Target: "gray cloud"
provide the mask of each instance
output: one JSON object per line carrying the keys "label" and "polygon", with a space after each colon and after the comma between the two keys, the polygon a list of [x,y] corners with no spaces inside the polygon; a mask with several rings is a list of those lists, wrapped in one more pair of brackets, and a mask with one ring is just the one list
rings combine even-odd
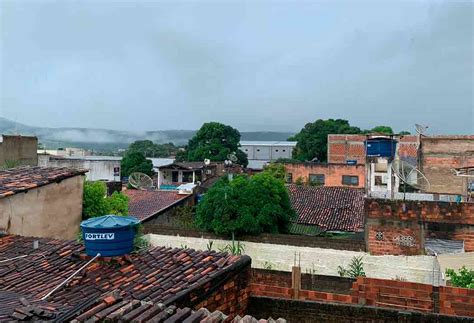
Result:
{"label": "gray cloud", "polygon": [[474,133],[473,8],[472,2],[301,2],[161,2],[135,1],[123,2],[102,0],[98,1],[0,1],[0,115],[29,124],[54,127],[68,126],[122,129],[136,131],[167,129],[193,129],[209,119],[225,122],[244,130],[298,130],[307,122],[320,118],[335,117],[349,119],[351,123],[365,128],[386,123],[398,130],[412,130],[414,123],[426,123],[434,133]]}

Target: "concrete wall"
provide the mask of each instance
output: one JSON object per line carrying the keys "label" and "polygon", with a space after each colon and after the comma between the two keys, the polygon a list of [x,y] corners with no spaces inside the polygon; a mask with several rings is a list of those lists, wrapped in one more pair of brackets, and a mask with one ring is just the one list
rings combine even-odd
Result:
{"label": "concrete wall", "polygon": [[[39,166],[46,167],[64,167],[85,169],[89,170],[86,174],[87,180],[94,181],[100,180],[109,181],[120,181],[120,159],[107,160],[103,159],[86,159],[88,158],[80,159],[55,157],[53,156],[39,154]],[[113,171],[118,169],[118,172]]]}
{"label": "concrete wall", "polygon": [[84,181],[82,176],[77,176],[63,180],[58,183],[54,183],[13,195],[0,200],[0,230],[5,231],[10,234],[15,234],[25,236],[56,238],[61,239],[75,239],[79,230],[82,214],[83,185]]}
{"label": "concrete wall", "polygon": [[0,141],[0,166],[4,165],[5,161],[18,161],[23,165],[38,166],[37,146],[38,142],[37,137],[25,136],[19,136],[3,135]]}
{"label": "concrete wall", "polygon": [[423,137],[421,143],[421,167],[423,172],[429,181],[430,185],[429,192],[438,193],[467,194],[468,178],[455,176],[452,169],[461,167],[474,166],[474,136],[445,136]]}
{"label": "concrete wall", "polygon": [[[368,253],[362,252],[290,246],[248,242],[244,242],[245,253],[252,258],[252,268],[264,268],[270,264],[274,270],[290,271],[294,261],[295,253],[300,255],[302,272],[314,269],[314,274],[338,276],[337,267],[341,265],[347,267],[354,256],[363,256],[364,268],[368,277],[388,279],[402,278],[409,281],[432,284],[434,282],[439,283],[440,279],[439,272],[439,266],[435,257],[427,256],[372,256]],[[205,251],[210,240],[201,238],[181,237],[149,234],[148,237],[152,245],[159,246],[180,247],[184,246]],[[217,250],[231,242],[224,240],[213,240],[213,249]]]}

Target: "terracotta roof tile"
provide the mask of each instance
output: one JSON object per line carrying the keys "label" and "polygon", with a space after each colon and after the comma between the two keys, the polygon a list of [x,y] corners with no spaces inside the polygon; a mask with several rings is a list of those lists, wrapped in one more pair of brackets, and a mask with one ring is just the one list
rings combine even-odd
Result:
{"label": "terracotta roof tile", "polygon": [[[222,312],[218,311],[211,312],[204,308],[193,310],[189,308],[178,308],[175,306],[167,306],[162,303],[157,303],[133,300],[133,301],[124,300],[117,291],[110,292],[110,294],[100,298],[85,311],[74,317],[64,317],[64,319],[70,319],[72,323],[83,322],[103,321],[136,322],[233,322],[237,323],[244,322],[257,322],[256,319],[250,316],[230,318]],[[287,321],[281,318],[277,320],[268,319],[268,322],[283,323]]]}
{"label": "terracotta roof tile", "polygon": [[[151,301],[155,303],[171,301],[178,294],[185,294],[214,278],[229,271],[238,270],[251,264],[248,256],[236,257],[213,251],[198,251],[191,249],[157,247],[144,252],[129,255],[129,261],[122,259],[108,262],[98,261],[91,263],[85,270],[74,277],[68,284],[51,295],[46,301],[61,305],[63,312],[84,306],[84,302],[116,289],[124,299],[133,299]],[[27,294],[33,299],[40,299],[87,262],[88,258],[80,256],[85,252],[83,246],[79,242],[15,236],[5,236],[0,238],[0,261],[24,255],[30,256],[0,263],[0,290]],[[39,248],[33,250],[33,240],[39,240]],[[218,266],[224,259],[225,267]],[[211,261],[202,261],[211,257]]]}
{"label": "terracotta roof tile", "polygon": [[360,189],[340,187],[310,186],[298,185],[288,185],[288,189],[291,203],[298,217],[295,222],[298,224],[311,225],[317,226],[323,230],[334,231],[342,231],[359,232],[363,231],[364,219],[364,191]]}
{"label": "terracotta roof tile", "polygon": [[154,191],[134,190],[130,189],[123,192],[129,197],[129,215],[136,217],[141,221],[145,220],[181,201],[191,196],[189,195],[178,194],[176,191]]}
{"label": "terracotta roof tile", "polygon": [[18,167],[20,168],[9,169],[0,171],[0,198],[4,197],[45,185],[75,176],[85,174],[88,170],[80,169],[75,169],[62,167],[58,168],[48,167]]}

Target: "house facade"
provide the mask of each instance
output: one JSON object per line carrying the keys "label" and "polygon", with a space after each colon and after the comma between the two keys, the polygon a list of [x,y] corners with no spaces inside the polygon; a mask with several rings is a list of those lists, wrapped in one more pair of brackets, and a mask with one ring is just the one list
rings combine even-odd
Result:
{"label": "house facade", "polygon": [[82,207],[84,176],[87,170],[81,170],[62,168],[21,167],[0,172],[0,231],[4,233],[13,234],[24,236],[57,238],[62,239],[76,239],[82,217]]}

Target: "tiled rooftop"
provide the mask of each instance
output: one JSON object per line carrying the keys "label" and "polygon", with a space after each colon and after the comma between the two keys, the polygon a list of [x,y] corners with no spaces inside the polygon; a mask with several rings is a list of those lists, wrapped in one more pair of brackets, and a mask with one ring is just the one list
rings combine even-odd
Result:
{"label": "tiled rooftop", "polygon": [[129,215],[137,218],[141,221],[143,221],[162,211],[163,211],[186,198],[190,197],[190,195],[177,194],[177,191],[149,191],[129,189],[123,192],[129,197]]}
{"label": "tiled rooftop", "polygon": [[307,225],[314,225],[325,231],[343,231],[358,232],[363,231],[364,219],[364,191],[360,189],[340,187],[308,186],[300,185],[288,185],[288,189],[291,203],[298,216],[296,223]]}
{"label": "tiled rooftop", "polygon": [[[117,291],[122,298],[129,300],[136,300],[167,304],[210,281],[229,273],[250,265],[250,258],[246,256],[235,256],[213,251],[198,251],[191,249],[158,247],[112,261],[94,261],[83,271],[77,275],[64,287],[53,293],[46,301],[55,305],[54,310],[62,312],[74,311],[87,305],[90,301],[108,292]],[[80,242],[13,236],[0,237],[0,286],[0,290],[28,295],[31,299],[38,300],[58,285],[89,260],[83,256],[84,250]],[[33,240],[39,240],[39,249],[33,249]],[[2,261],[27,254],[27,257]]]}
{"label": "tiled rooftop", "polygon": [[287,321],[281,319],[275,320],[262,320],[258,321],[254,318],[249,316],[242,318],[238,316],[231,320],[223,313],[219,311],[211,312],[204,308],[193,310],[189,308],[178,308],[175,306],[167,306],[161,303],[156,303],[133,300],[124,300],[118,292],[113,292],[100,298],[85,311],[74,318],[71,322],[90,322],[95,321],[132,322],[217,322],[257,322],[261,323],[266,322],[274,322],[283,323]]}
{"label": "tiled rooftop", "polygon": [[86,174],[87,170],[81,169],[74,169],[62,167],[58,168],[48,167],[19,167],[0,171],[0,198],[8,196],[52,183],[57,182],[74,176]]}

